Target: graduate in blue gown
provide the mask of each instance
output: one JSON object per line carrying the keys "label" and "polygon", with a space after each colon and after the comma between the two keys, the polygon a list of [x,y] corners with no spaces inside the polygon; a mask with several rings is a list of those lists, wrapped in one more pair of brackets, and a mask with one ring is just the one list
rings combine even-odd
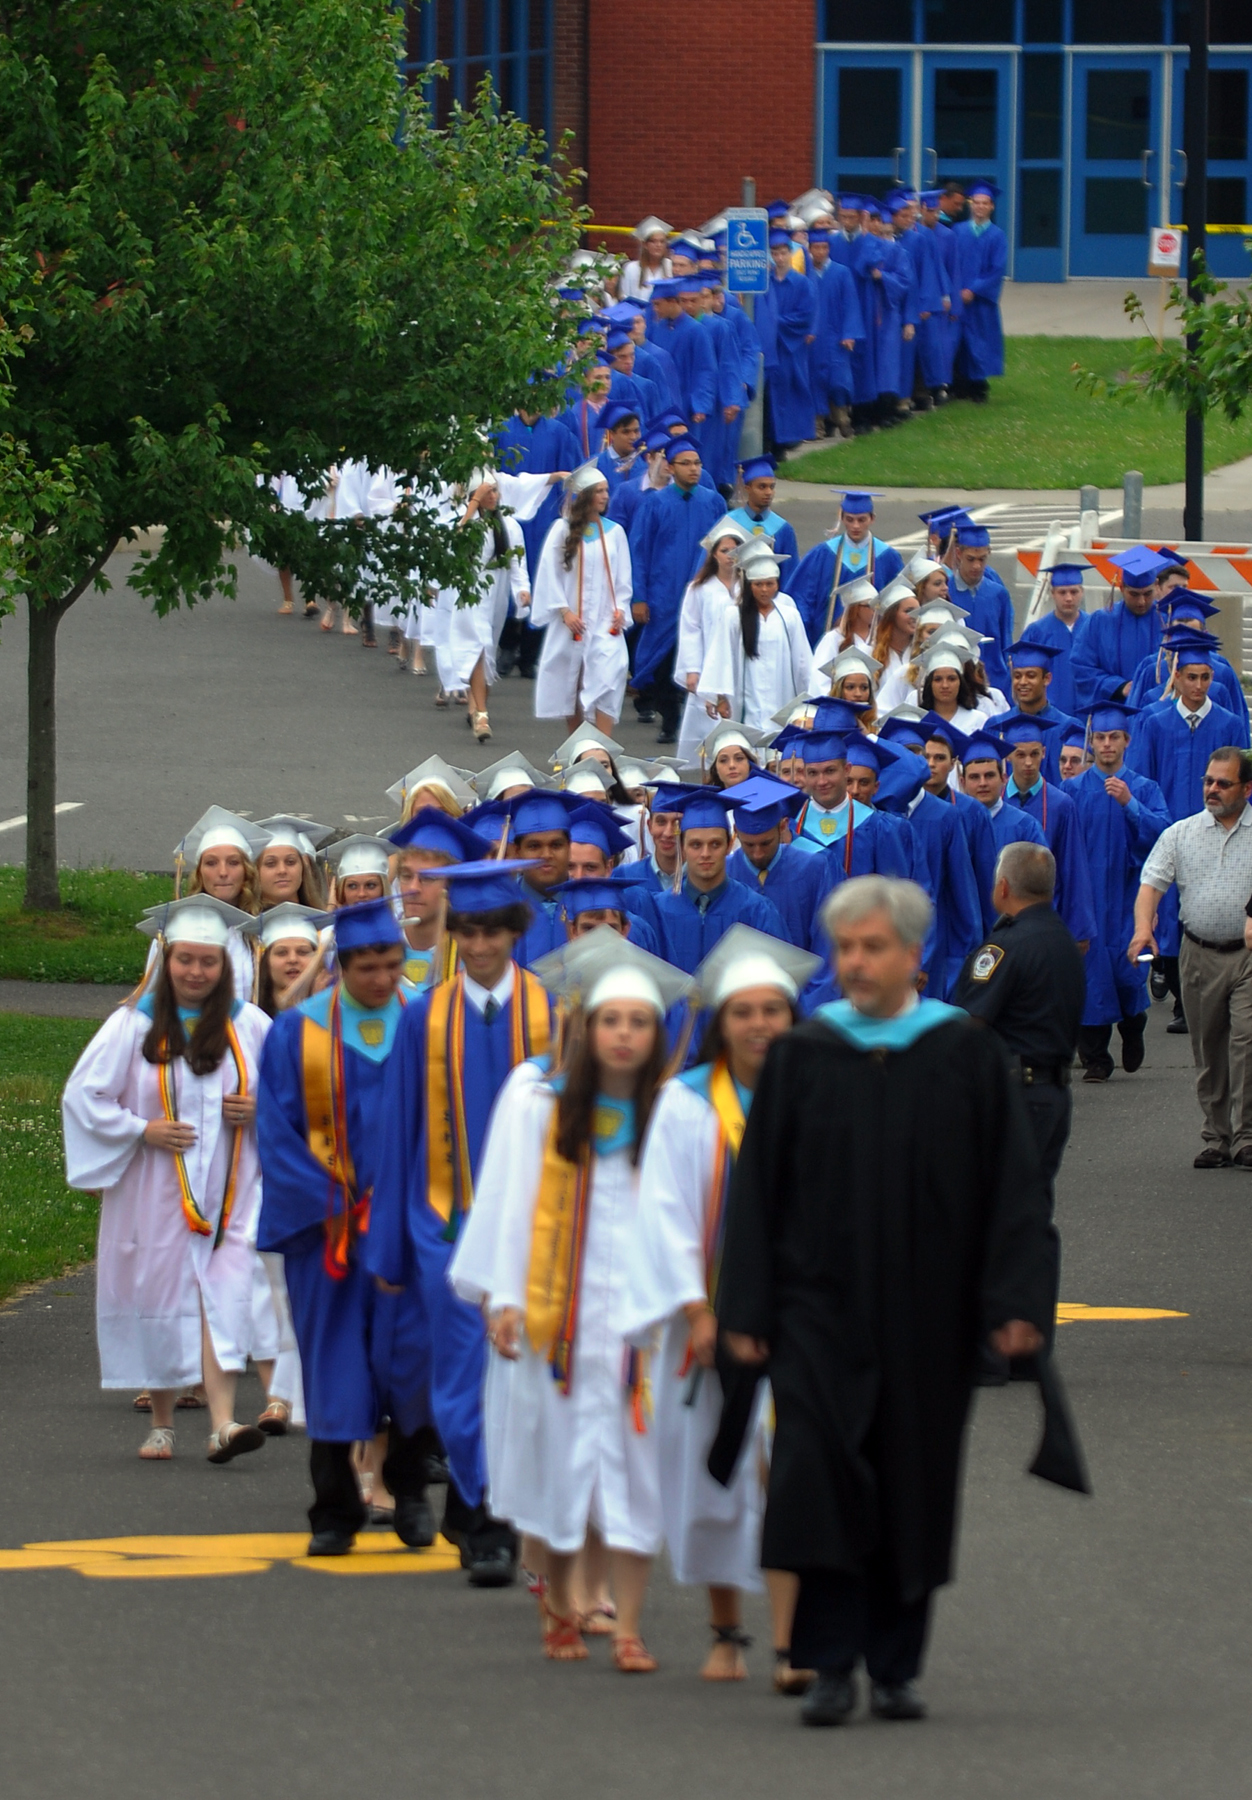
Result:
{"label": "graduate in blue gown", "polygon": [[[508,474],[573,472],[582,461],[574,438],[560,418],[519,409],[495,434],[499,467]],[[514,664],[529,676],[533,676],[542,647],[544,631],[535,629],[511,611],[502,633],[499,658],[500,674],[507,674]],[[551,526],[559,517],[564,495],[562,483],[552,484],[533,517],[520,521],[528,569],[528,587],[532,592],[544,541]],[[548,376],[534,377],[537,400],[552,392],[552,382]]]}
{"label": "graduate in blue gown", "polygon": [[984,911],[967,830],[961,819],[952,791],[944,781],[939,794],[932,790],[928,761],[892,738],[880,739],[880,747],[908,757],[917,767],[913,777],[918,786],[903,807],[911,831],[913,858],[913,879],[926,890],[936,911],[922,963],[928,978],[926,992],[933,998],[946,998],[970,951],[977,947],[983,934]]}
{"label": "graduate in blue gown", "polygon": [[455,946],[439,926],[443,895],[443,881],[431,871],[456,863],[488,859],[496,848],[491,840],[434,805],[426,805],[387,836],[396,849],[395,877],[405,938],[405,995],[429,988],[456,972]]}
{"label": "graduate in blue gown", "polygon": [[794,843],[803,853],[831,858],[845,877],[872,873],[911,878],[911,846],[888,816],[852,798],[848,792],[847,746],[858,735],[853,707],[839,700],[824,703],[817,709],[811,731],[781,732],[775,744],[784,741],[798,749],[805,766],[806,800],[798,818]]}
{"label": "graduate in blue gown", "polygon": [[486,1467],[482,1436],[482,1392],[486,1334],[480,1310],[457,1298],[445,1276],[462,1225],[473,1204],[473,1190],[492,1106],[509,1073],[523,1060],[549,1052],[552,1026],[548,993],[512,956],[527,917],[517,879],[506,864],[477,862],[449,869],[447,926],[457,943],[462,968],[456,977],[422,995],[405,1010],[388,1065],[370,1229],[364,1259],[370,1275],[390,1287],[416,1288],[427,1319],[430,1345],[430,1407],[451,1471],[442,1532],[458,1543],[473,1586],[507,1586],[514,1578],[517,1543],[509,1526],[490,1517],[485,1502]]}
{"label": "graduate in blue gown", "polygon": [[389,1060],[405,1010],[399,992],[405,947],[390,899],[361,902],[334,914],[338,981],[279,1016],[267,1039],[258,1083],[257,1138],[264,1180],[257,1247],[282,1254],[294,1328],[302,1364],[314,1503],[310,1510],[312,1555],[346,1554],[367,1518],[351,1463],[352,1442],[373,1439],[384,1413],[390,1415],[390,1447],[383,1478],[396,1497],[396,1527],[406,1544],[416,1548],[434,1541],[433,1521],[425,1495],[430,1347],[425,1317],[416,1296],[378,1293],[365,1260],[380,1153],[386,1140],[384,1091]]}
{"label": "graduate in blue gown", "polygon": [[[1208,621],[1221,610],[1201,595],[1184,588],[1173,587],[1156,603],[1166,631],[1185,626],[1204,632]],[[1170,675],[1170,658],[1158,648],[1156,655],[1144,659],[1133,676],[1127,703],[1139,711],[1159,700]],[[1248,724],[1248,708],[1239,676],[1213,640],[1212,651],[1213,680],[1209,692],[1214,703],[1235,714]]]}
{"label": "graduate in blue gown", "polygon": [[565,942],[565,933],[554,891],[569,873],[571,818],[587,804],[583,796],[534,788],[516,795],[504,805],[511,822],[512,843],[517,856],[533,864],[527,871],[521,895],[533,914],[516,948],[515,959],[524,969]]}
{"label": "graduate in blue gown", "polygon": [[963,308],[957,367],[969,382],[975,398],[985,398],[988,380],[1004,374],[1004,344],[1000,305],[1001,290],[1007,272],[1008,250],[1006,235],[990,218],[999,190],[994,183],[980,179],[970,183],[966,190],[973,217],[953,228],[956,241],[956,276]]}
{"label": "graduate in blue gown", "polygon": [[741,922],[786,941],[788,935],[773,902],[728,877],[726,866],[730,848],[729,797],[725,791],[669,785],[657,790],[656,804],[681,816],[680,845],[685,871],[678,891],[660,893],[653,898],[662,958],[690,975],[732,925]]}
{"label": "graduate in blue gown", "polygon": [[709,417],[716,403],[717,381],[716,353],[711,335],[702,331],[700,323],[684,314],[680,303],[681,281],[672,278],[655,283],[652,292],[652,319],[647,329],[647,340],[669,354],[675,367],[681,399],[680,410],[687,425],[697,426]]}
{"label": "graduate in blue gown", "polygon": [[[865,327],[855,281],[847,264],[829,257],[829,232],[810,231],[810,243],[825,246],[828,260],[815,266],[811,279],[816,287],[817,305],[814,341],[810,348],[810,375],[815,406],[819,416],[832,419],[849,413],[853,402],[853,375],[852,358],[858,340],[864,339]],[[849,421],[843,416],[839,422],[846,425]]]}
{"label": "graduate in blue gown", "polygon": [[933,713],[916,720],[903,716],[889,716],[878,725],[878,741],[889,741],[926,759],[930,773],[926,791],[941,804],[951,806],[964,835],[974,877],[984,936],[991,930],[997,914],[991,899],[995,863],[998,852],[987,807],[953,785],[953,777],[964,756],[970,740],[952,724]]}
{"label": "graduate in blue gown", "polygon": [[770,246],[774,267],[766,292],[757,297],[755,321],[762,348],[766,375],[765,405],[768,437],[773,447],[786,447],[814,436],[816,411],[809,381],[808,340],[814,329],[817,300],[808,278],[791,267],[791,243],[786,231],[771,231]]}
{"label": "graduate in blue gown", "polygon": [[644,461],[639,453],[641,420],[635,409],[625,403],[610,400],[602,410],[599,423],[603,438],[602,446],[593,457],[609,483],[610,505],[619,489],[637,475]]}
{"label": "graduate in blue gown", "polygon": [[917,289],[918,322],[915,343],[915,366],[920,368],[922,384],[933,397],[947,385],[950,372],[946,329],[951,287],[949,274],[937,232],[921,223],[913,223],[903,234],[901,240],[912,261]]}
{"label": "graduate in blue gown", "polygon": [[594,799],[570,816],[570,879],[549,893],[568,929],[572,915],[568,897],[573,885],[589,880],[616,895],[611,904],[622,911],[632,923],[631,940],[651,954],[659,954],[651,892],[644,883],[614,879],[613,860],[629,848],[633,840],[619,825],[610,807]]}
{"label": "graduate in blue gown", "polygon": [[722,313],[712,310],[710,276],[701,275],[684,282],[684,306],[693,304],[698,310],[691,314],[713,343],[716,362],[715,403],[704,424],[699,428],[705,464],[714,484],[723,495],[728,495],[733,485],[746,393],[742,375],[741,350],[733,328]]}
{"label": "graduate in blue gown", "polygon": [[1117,1025],[1122,1042],[1122,1066],[1131,1074],[1142,1065],[1148,1004],[1147,967],[1129,962],[1126,951],[1134,932],[1134,908],[1145,858],[1172,820],[1158,784],[1126,766],[1125,759],[1135,725],[1135,710],[1121,703],[1103,701],[1090,716],[1090,732],[1095,765],[1065,786],[1076,807],[1090,870],[1098,934],[1085,959],[1086,1000],[1078,1043],[1087,1082],[1108,1081],[1114,1066],[1109,1050],[1112,1028]]}
{"label": "graduate in blue gown", "polygon": [[1075,647],[1072,668],[1079,713],[1089,711],[1099,700],[1127,700],[1136,671],[1145,660],[1156,654],[1164,626],[1155,605],[1158,577],[1168,565],[1154,552],[1139,545],[1110,559],[1122,572],[1122,599],[1105,609],[1089,614],[1082,641]]}
{"label": "graduate in blue gown", "polygon": [[773,509],[777,464],[774,456],[762,455],[740,462],[738,470],[745,496],[743,505],[732,508],[727,515],[752,536],[772,537],[775,554],[799,562],[799,552],[795,531],[791,524]]}
{"label": "graduate in blue gown", "polygon": [[1005,790],[1006,806],[1019,808],[1037,822],[1056,861],[1055,908],[1080,946],[1094,941],[1097,932],[1089,868],[1074,803],[1061,787],[1047,781],[1042,772],[1046,737],[1058,728],[1039,720],[1037,716],[1014,712],[995,719],[996,731],[1009,748],[1010,771]]}
{"label": "graduate in blue gown", "polygon": [[878,387],[877,397],[880,422],[888,424],[897,423],[897,401],[902,395],[905,376],[905,328],[915,331],[917,322],[916,289],[913,264],[906,249],[892,234],[892,210],[885,208],[878,211],[878,232],[881,257],[873,281],[876,308],[866,328],[873,332],[875,368]]}
{"label": "graduate in blue gown", "polygon": [[753,892],[763,894],[776,907],[789,941],[798,948],[821,954],[827,942],[820,924],[820,908],[831,887],[844,879],[842,867],[829,858],[811,856],[781,838],[784,820],[794,820],[804,806],[804,794],[769,776],[753,776],[724,792],[732,808],[739,845],[727,862],[727,874]]}
{"label": "graduate in blue gown", "polygon": [[971,630],[990,640],[981,646],[981,658],[989,681],[1008,696],[1012,684],[1004,654],[1016,636],[1012,600],[1003,582],[990,565],[990,536],[987,528],[960,514],[955,523],[956,547],[956,565],[949,579],[949,590],[952,600],[969,614],[963,623]]}
{"label": "graduate in blue gown", "polygon": [[1054,610],[1049,615],[1026,626],[1022,633],[1022,641],[1046,645],[1056,652],[1051,665],[1050,701],[1061,713],[1076,717],[1078,703],[1072,661],[1075,652],[1083,642],[1089,620],[1083,608],[1084,564],[1056,564],[1051,570],[1050,579]]}
{"label": "graduate in blue gown", "polygon": [[1012,686],[1011,697],[1016,709],[1055,727],[1046,737],[1043,771],[1046,779],[1057,786],[1061,781],[1059,754],[1064,731],[1079,722],[1052,702],[1052,670],[1061,653],[1050,644],[1024,639],[1009,646],[1005,659],[1009,667]]}
{"label": "graduate in blue gown", "polygon": [[[1043,831],[1034,818],[1020,808],[1005,803],[1007,745],[990,730],[971,731],[960,754],[959,769],[963,790],[957,797],[960,819],[967,828],[984,915],[984,935],[998,915],[991,901],[996,863],[1001,851],[1010,843],[1024,841],[1046,846]],[[976,805],[983,817],[980,825],[969,808]]]}
{"label": "graduate in blue gown", "polygon": [[840,590],[859,578],[868,578],[879,593],[902,572],[903,563],[898,551],[873,534],[874,493],[852,490],[842,495],[840,529],[808,552],[788,575],[787,590],[802,615],[811,645],[815,645],[841,614]]}

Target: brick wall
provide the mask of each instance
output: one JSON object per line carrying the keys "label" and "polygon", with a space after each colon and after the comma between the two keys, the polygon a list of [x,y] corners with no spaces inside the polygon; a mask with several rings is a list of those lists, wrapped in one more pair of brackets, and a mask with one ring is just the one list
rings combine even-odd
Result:
{"label": "brick wall", "polygon": [[758,204],[794,197],[814,182],[815,7],[812,0],[633,0],[624,8],[604,0],[586,0],[589,76],[588,140],[589,200],[600,222],[627,226],[654,212],[678,228],[699,224],[725,206],[739,203],[743,176],[756,177]]}
{"label": "brick wall", "polygon": [[[553,23],[553,141],[558,144],[566,131],[573,133],[573,141],[565,153],[569,167],[587,170],[589,151],[587,140],[588,106],[588,26],[591,9],[590,0],[555,0]],[[579,198],[585,198],[585,189],[580,189]]]}

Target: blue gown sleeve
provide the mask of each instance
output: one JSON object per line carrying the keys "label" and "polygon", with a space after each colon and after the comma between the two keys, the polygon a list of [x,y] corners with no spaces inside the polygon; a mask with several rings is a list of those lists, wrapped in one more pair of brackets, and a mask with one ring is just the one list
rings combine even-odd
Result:
{"label": "blue gown sleeve", "polygon": [[1077,814],[1072,804],[1061,816],[1052,845],[1057,864],[1058,888],[1057,908],[1076,941],[1094,942],[1099,936],[1086,851],[1077,824]]}
{"label": "blue gown sleeve", "polygon": [[267,1037],[262,1054],[257,1091],[257,1142],[262,1174],[262,1197],[257,1238],[259,1249],[280,1252],[310,1243],[322,1230],[326,1219],[327,1175],[308,1150],[300,1046],[303,1019],[297,1011],[281,1013]]}
{"label": "blue gown sleeve", "polygon": [[398,1025],[395,1040],[387,1061],[382,1111],[387,1128],[381,1133],[369,1228],[364,1247],[364,1265],[370,1274],[396,1286],[405,1284],[410,1269],[410,1205],[422,1202],[422,1195],[412,1196],[411,1186],[418,1186],[419,1155],[425,1096],[425,1036],[428,1006],[424,999],[409,1005]]}
{"label": "blue gown sleeve", "polygon": [[1100,701],[1115,698],[1127,679],[1107,666],[1107,614],[1092,614],[1081,642],[1075,645],[1071,662],[1076,698],[1080,711],[1091,708]]}

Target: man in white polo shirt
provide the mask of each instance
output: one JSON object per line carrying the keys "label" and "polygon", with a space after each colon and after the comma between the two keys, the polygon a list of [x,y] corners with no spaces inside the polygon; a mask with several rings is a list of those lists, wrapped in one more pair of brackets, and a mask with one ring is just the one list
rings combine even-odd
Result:
{"label": "man in white polo shirt", "polygon": [[1134,934],[1127,953],[1133,961],[1146,952],[1157,953],[1154,929],[1159,898],[1177,882],[1182,928],[1179,969],[1183,1003],[1197,1072],[1197,1096],[1202,1110],[1204,1147],[1193,1162],[1199,1170],[1233,1165],[1252,1171],[1252,951],[1244,943],[1252,876],[1252,753],[1232,746],[1213,750],[1203,778],[1204,810],[1168,826],[1145,860],[1134,915]]}

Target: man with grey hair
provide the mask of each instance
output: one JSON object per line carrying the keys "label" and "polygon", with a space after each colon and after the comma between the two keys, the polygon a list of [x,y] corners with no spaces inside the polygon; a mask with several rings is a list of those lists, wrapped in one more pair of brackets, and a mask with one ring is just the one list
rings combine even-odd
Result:
{"label": "man with grey hair", "polygon": [[768,1053],[732,1179],[717,1309],[727,1351],[741,1364],[769,1369],[777,1420],[762,1552],[763,1566],[796,1572],[801,1580],[791,1643],[791,1666],[819,1671],[801,1712],[806,1725],[840,1725],[855,1708],[854,1668],[864,1658],[876,1716],[897,1721],[925,1716],[917,1687],[934,1590],[949,1580],[962,1445],[979,1348],[989,1340],[1005,1356],[1032,1356],[1042,1345],[1052,1303],[1047,1194],[1030,1128],[1002,1045],[957,1008],[918,995],[917,980],[932,908],[923,890],[911,882],[867,875],[836,887],[823,908],[843,997],[775,1042]]}

